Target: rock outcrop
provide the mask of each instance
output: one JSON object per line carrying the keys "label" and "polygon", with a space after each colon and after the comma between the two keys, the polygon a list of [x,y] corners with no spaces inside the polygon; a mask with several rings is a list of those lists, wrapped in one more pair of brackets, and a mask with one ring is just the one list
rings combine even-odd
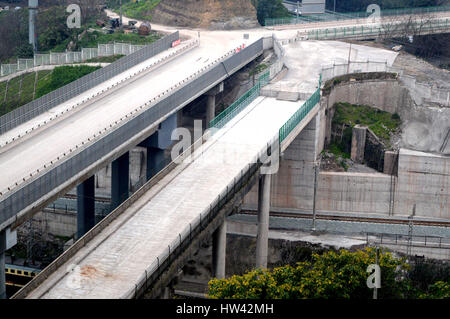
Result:
{"label": "rock outcrop", "polygon": [[152,13],[152,22],[166,25],[170,25],[182,27],[201,28],[206,28],[216,30],[246,29],[257,27],[258,23],[256,17],[256,10],[249,0],[161,0]]}

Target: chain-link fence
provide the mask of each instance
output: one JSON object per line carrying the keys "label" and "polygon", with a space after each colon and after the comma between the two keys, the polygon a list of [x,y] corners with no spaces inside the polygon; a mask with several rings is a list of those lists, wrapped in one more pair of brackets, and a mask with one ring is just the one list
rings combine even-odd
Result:
{"label": "chain-link fence", "polygon": [[21,71],[27,70],[38,66],[47,65],[56,65],[78,63],[95,58],[116,55],[129,55],[145,47],[145,45],[135,45],[128,43],[111,43],[107,44],[98,44],[97,48],[83,48],[78,52],[62,52],[64,53],[51,52],[47,54],[35,54],[33,59],[18,59],[17,64],[1,64],[0,69],[0,76],[6,76]]}

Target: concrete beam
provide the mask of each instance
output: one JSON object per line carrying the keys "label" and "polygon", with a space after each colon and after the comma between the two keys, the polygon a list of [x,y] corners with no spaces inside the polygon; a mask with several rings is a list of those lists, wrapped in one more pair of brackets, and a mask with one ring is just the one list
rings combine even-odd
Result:
{"label": "concrete beam", "polygon": [[5,261],[6,241],[6,231],[5,229],[0,231],[0,299],[6,299],[6,287],[5,268]]}
{"label": "concrete beam", "polygon": [[226,257],[226,235],[227,229],[226,218],[213,234],[213,251],[212,255],[213,259],[213,277],[220,279],[225,279]]}
{"label": "concrete beam", "polygon": [[93,227],[95,226],[95,174],[77,186],[77,230],[78,238],[80,238]]}
{"label": "concrete beam", "polygon": [[267,268],[268,254],[268,243],[269,221],[270,205],[271,183],[271,174],[261,174],[259,179],[258,200],[258,228],[256,250],[256,268],[263,269]]}
{"label": "concrete beam", "polygon": [[215,104],[216,95],[224,91],[224,85],[222,81],[221,83],[216,86],[210,90],[206,93],[204,94],[208,96],[207,100],[206,115],[206,126],[209,127],[209,125],[210,121],[214,119],[215,115],[215,110],[216,102]]}
{"label": "concrete beam", "polygon": [[127,152],[114,161],[112,163],[111,200],[112,206],[113,204],[113,209],[117,207],[129,197],[129,152]]}

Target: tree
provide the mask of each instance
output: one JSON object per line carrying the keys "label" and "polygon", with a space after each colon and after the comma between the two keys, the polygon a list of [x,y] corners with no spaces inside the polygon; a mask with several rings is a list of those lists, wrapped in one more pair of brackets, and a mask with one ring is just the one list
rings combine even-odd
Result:
{"label": "tree", "polygon": [[282,5],[282,0],[258,0],[253,3],[256,4],[258,22],[262,25],[265,25],[265,20],[269,18],[277,18],[288,17],[289,13],[287,9]]}
{"label": "tree", "polygon": [[[313,254],[312,261],[300,262],[296,267],[288,266],[281,267],[271,270],[254,270],[242,276],[233,276],[228,279],[212,279],[209,284],[209,297],[215,299],[300,299],[323,298],[339,299],[343,298],[368,299],[372,298],[373,291],[367,287],[366,282],[368,275],[366,271],[368,265],[375,263],[375,256],[376,252],[374,248],[368,248],[355,252],[344,250],[338,252],[330,251],[321,255]],[[410,282],[404,275],[409,266],[402,259],[394,258],[391,253],[381,251],[379,263],[381,270],[382,287],[379,291],[378,297],[386,299],[391,298],[405,298],[411,294]]]}

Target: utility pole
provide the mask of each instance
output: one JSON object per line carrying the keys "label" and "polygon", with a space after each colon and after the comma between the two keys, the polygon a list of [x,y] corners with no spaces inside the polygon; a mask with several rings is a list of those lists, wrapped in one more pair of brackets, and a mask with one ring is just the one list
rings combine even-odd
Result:
{"label": "utility pole", "polygon": [[409,221],[408,225],[409,227],[408,231],[408,235],[407,254],[407,258],[409,259],[411,255],[412,248],[412,244],[413,226],[413,219],[415,215],[416,209],[416,204],[414,204],[412,214],[408,217]]}
{"label": "utility pole", "polygon": [[120,30],[122,30],[123,22],[122,7],[122,0],[120,0],[120,20],[119,22],[120,26]]}
{"label": "utility pole", "polygon": [[320,164],[316,161],[315,160],[314,169],[314,183],[313,202],[313,214],[312,227],[311,231],[314,232],[316,231],[316,201],[318,181],[318,175]]}
{"label": "utility pole", "polygon": [[350,70],[350,61],[351,57],[352,43],[350,43],[349,52],[348,59],[347,74],[349,74]]}
{"label": "utility pole", "polygon": [[336,0],[334,0],[334,8],[333,12],[336,13]]}
{"label": "utility pole", "polygon": [[[377,245],[376,250],[376,257],[375,264],[378,265],[379,263],[379,248]],[[376,285],[374,288],[373,295],[373,299],[377,300],[377,289],[378,289]]]}
{"label": "utility pole", "polygon": [[300,8],[299,10],[300,6],[299,3],[301,2],[297,1],[296,17],[296,23],[298,23],[299,14]]}

